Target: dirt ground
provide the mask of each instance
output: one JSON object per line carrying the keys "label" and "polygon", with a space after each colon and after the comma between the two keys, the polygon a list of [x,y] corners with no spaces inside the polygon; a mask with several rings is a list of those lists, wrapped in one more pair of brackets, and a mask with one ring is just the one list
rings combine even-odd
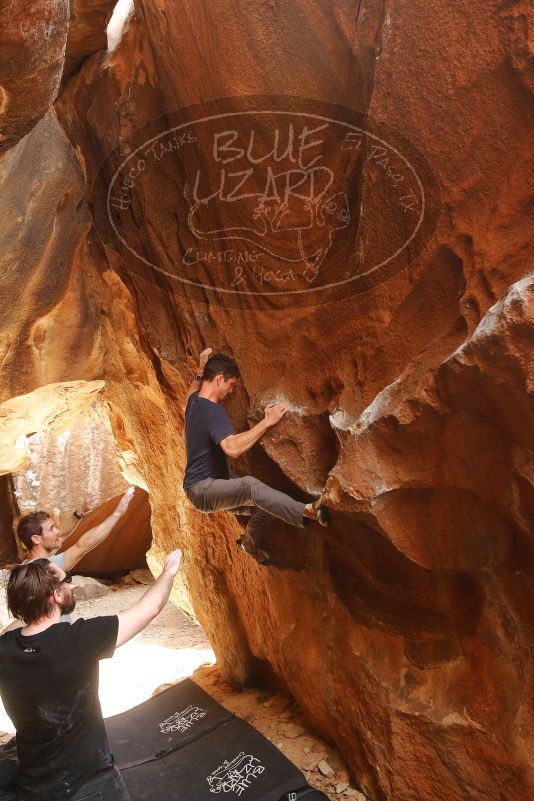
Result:
{"label": "dirt ground", "polygon": [[[304,774],[309,783],[337,801],[348,799],[366,801],[365,795],[350,784],[347,770],[337,750],[316,735],[304,718],[297,705],[288,697],[259,689],[233,690],[221,678],[216,667],[214,654],[202,629],[190,620],[170,602],[154,622],[136,637],[118,650],[111,660],[102,660],[100,670],[100,695],[104,717],[108,717],[128,709],[182,679],[189,676],[221,704],[238,716],[246,720],[281,750]],[[89,617],[118,613],[135,603],[147,588],[127,577],[121,585],[113,587],[111,593],[101,598],[78,602],[74,617]],[[0,740],[5,740],[14,730],[0,704]]]}

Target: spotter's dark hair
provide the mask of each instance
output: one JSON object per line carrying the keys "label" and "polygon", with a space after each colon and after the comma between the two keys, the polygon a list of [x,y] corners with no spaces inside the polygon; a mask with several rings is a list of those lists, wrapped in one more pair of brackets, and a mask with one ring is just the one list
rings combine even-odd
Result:
{"label": "spotter's dark hair", "polygon": [[62,585],[49,560],[42,558],[16,567],[11,571],[6,588],[8,611],[17,619],[27,624],[33,623],[50,615],[53,609],[53,604],[51,598],[52,593]]}

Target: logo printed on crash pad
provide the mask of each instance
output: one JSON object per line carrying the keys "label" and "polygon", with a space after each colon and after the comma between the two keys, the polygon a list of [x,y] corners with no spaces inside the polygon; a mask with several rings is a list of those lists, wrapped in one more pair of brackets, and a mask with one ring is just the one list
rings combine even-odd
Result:
{"label": "logo printed on crash pad", "polygon": [[165,733],[174,732],[183,733],[192,727],[194,723],[206,715],[206,711],[198,707],[190,705],[180,712],[176,712],[164,721],[159,724],[161,733]]}
{"label": "logo printed on crash pad", "polygon": [[242,751],[231,761],[225,761],[206,778],[209,784],[211,793],[234,793],[239,796],[250,786],[251,782],[264,772],[265,768],[256,757]]}

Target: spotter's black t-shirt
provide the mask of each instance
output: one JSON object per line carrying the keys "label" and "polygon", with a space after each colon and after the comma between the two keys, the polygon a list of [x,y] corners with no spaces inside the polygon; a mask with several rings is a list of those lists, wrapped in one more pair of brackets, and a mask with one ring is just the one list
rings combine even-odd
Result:
{"label": "spotter's black t-shirt", "polygon": [[234,434],[235,430],[225,410],[221,405],[207,399],[199,397],[197,390],[189,397],[185,414],[185,438],[187,462],[183,486],[186,489],[207,478],[222,479],[229,479],[229,469],[226,455],[220,446],[220,442],[227,437]]}
{"label": "spotter's black t-shirt", "polygon": [[110,754],[98,694],[99,660],[113,656],[119,630],[117,615],[91,619],[78,619],[73,624],[58,623],[37,634],[26,636],[18,629],[0,636],[0,692],[4,706],[16,729],[16,740],[19,763],[18,796],[22,801],[68,801],[94,773],[113,764]]}

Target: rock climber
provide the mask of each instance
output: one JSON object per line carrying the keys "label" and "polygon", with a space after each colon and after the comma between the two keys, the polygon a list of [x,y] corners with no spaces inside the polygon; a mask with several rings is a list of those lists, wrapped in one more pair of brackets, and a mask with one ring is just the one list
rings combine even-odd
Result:
{"label": "rock climber", "polygon": [[249,450],[269,428],[275,425],[289,409],[284,403],[271,403],[266,406],[264,418],[247,431],[237,434],[221,402],[231,394],[240,376],[239,368],[233,359],[223,354],[213,354],[209,347],[200,354],[198,370],[189,388],[185,413],[185,437],[187,462],[183,486],[188,498],[195,508],[202,512],[228,511],[235,514],[250,516],[245,533],[237,542],[240,548],[261,563],[269,564],[269,555],[262,547],[262,537],[267,527],[277,518],[295,526],[301,527],[316,522],[326,527],[330,521],[330,511],[320,501],[304,504],[250,476],[237,477],[230,472],[227,458],[236,459]]}
{"label": "rock climber", "polygon": [[76,604],[69,582],[70,576],[58,565],[42,558],[16,567],[11,571],[7,587],[7,600],[11,613],[24,622],[23,628],[0,635],[0,694],[6,710],[16,729],[16,753],[3,753],[0,759],[0,797],[21,801],[86,801],[97,798],[112,801],[130,801],[130,797],[110,754],[98,694],[98,660],[112,657],[115,649],[130,640],[159,614],[168,600],[174,579],[180,567],[182,551],[176,550],[167,556],[161,575],[136,604],[118,615],[76,620],[72,625],[61,622],[62,612],[72,612]]}

